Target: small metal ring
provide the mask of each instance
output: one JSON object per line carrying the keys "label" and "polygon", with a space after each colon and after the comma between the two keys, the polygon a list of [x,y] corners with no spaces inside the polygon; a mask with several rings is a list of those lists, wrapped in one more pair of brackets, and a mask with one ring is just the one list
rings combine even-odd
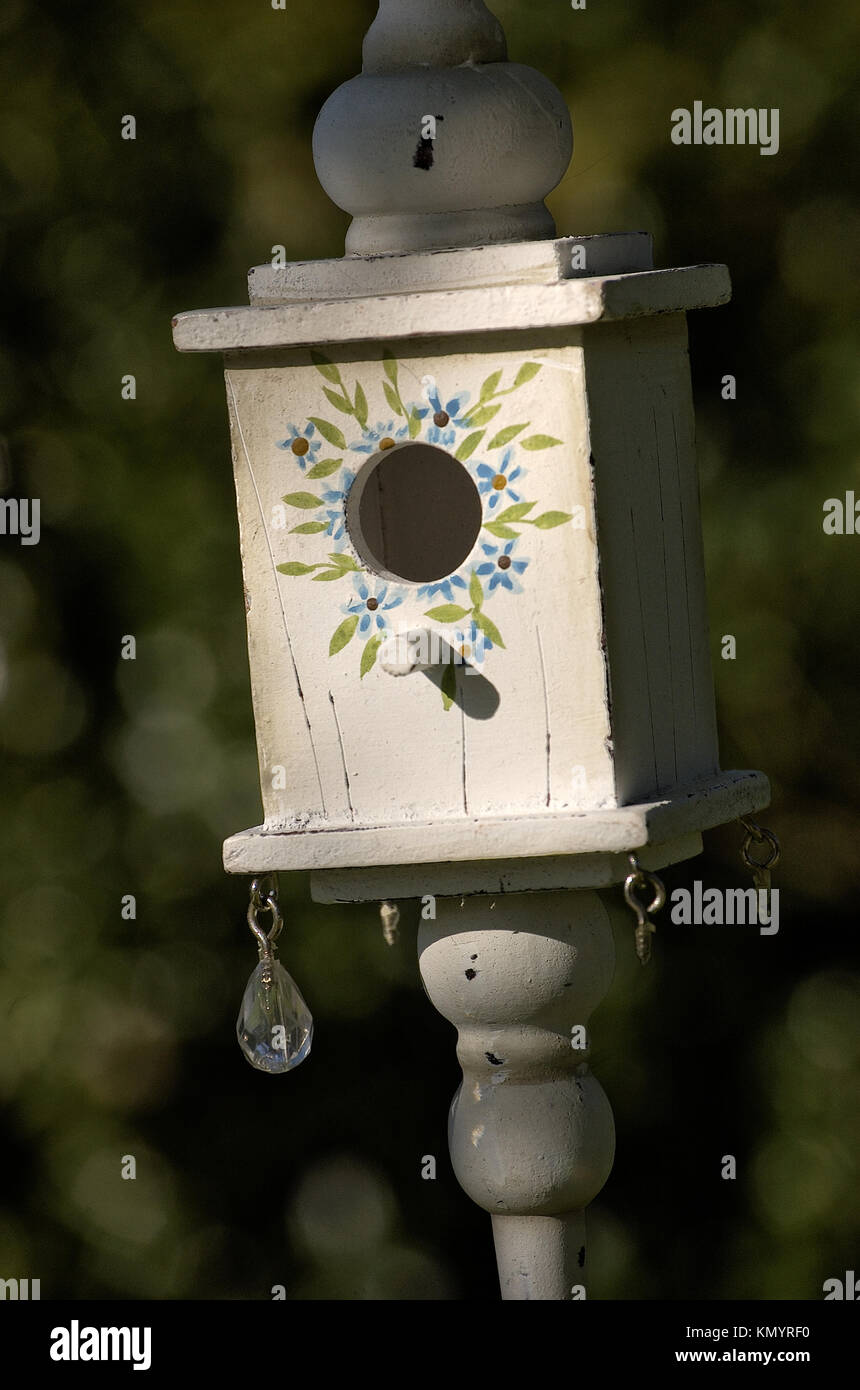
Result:
{"label": "small metal ring", "polygon": [[269,898],[273,897],[277,902],[277,876],[273,873],[266,873],[253,878],[251,884],[251,901],[258,910],[262,910],[267,906]]}
{"label": "small metal ring", "polygon": [[[781,849],[777,837],[770,831],[742,817],[741,822],[748,832],[741,849],[742,860],[747,868],[752,871],[759,869],[772,869],[778,864],[781,854]],[[752,858],[749,851],[753,843],[765,843],[769,845],[770,851],[768,856],[763,862]]]}

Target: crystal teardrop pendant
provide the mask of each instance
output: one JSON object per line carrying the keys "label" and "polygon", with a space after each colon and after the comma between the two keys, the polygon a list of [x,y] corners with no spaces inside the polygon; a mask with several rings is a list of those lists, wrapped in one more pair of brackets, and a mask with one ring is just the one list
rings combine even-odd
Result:
{"label": "crystal teardrop pendant", "polygon": [[237,1036],[241,1049],[251,1065],[264,1072],[276,1074],[286,1072],[296,1067],[310,1054],[313,1030],[312,1016],[296,984],[273,955],[261,959],[248,981],[237,1022]]}

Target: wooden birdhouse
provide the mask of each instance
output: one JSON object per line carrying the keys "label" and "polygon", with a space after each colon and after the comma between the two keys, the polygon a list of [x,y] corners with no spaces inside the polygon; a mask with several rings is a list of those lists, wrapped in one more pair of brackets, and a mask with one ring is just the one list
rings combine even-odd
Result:
{"label": "wooden birdhouse", "polygon": [[[539,73],[507,61],[501,29],[481,3],[383,4],[365,42],[363,74],[337,91],[321,112],[313,143],[323,187],[354,216],[343,260],[257,267],[250,274],[250,306],[180,314],[173,326],[179,350],[223,352],[237,494],[264,823],[227,840],[224,865],[233,873],[310,868],[318,901],[510,893],[608,886],[623,879],[631,850],[651,869],[698,854],[701,831],[767,803],[767,782],[758,772],[720,772],[716,736],[685,315],[729,299],[729,273],[719,264],[653,270],[650,237],[644,233],[558,237],[542,199],[565,172],[571,149],[570,121],[560,94]],[[475,1145],[457,1168],[468,1191],[491,1178],[474,1178]],[[529,1205],[474,1193],[497,1216]],[[534,907],[545,915],[560,896],[569,916],[572,895],[548,895]],[[563,1185],[562,1212],[589,1198]]]}

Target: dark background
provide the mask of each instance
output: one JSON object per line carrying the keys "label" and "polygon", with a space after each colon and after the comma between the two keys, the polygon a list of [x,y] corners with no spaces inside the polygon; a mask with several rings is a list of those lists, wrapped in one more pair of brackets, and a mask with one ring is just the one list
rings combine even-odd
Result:
{"label": "dark background", "polygon": [[[0,739],[4,753],[0,893],[0,1277],[41,1278],[43,1297],[267,1298],[277,1282],[291,1298],[497,1298],[489,1219],[458,1190],[446,1160],[446,1112],[459,1078],[452,1029],[431,1010],[416,973],[414,907],[405,904],[400,946],[385,947],[374,908],[314,908],[304,876],[281,876],[288,921],[282,953],[317,1019],[312,1059],[286,1079],[255,1074],[239,1054],[233,1027],[255,948],[244,924],[247,883],[222,874],[221,839],[260,820],[233,489],[219,359],[175,355],[169,327],[175,311],[245,301],[244,273],[283,243],[291,260],[340,256],[347,220],[317,185],[309,147],[314,117],[328,93],[359,69],[361,38],[376,10],[370,0],[290,0],[284,13],[259,0],[142,0],[127,4],[5,0],[0,21],[3,486],[7,495],[42,499],[42,543],[0,537]],[[550,201],[561,234],[650,229],[659,266],[724,260],[733,272],[733,304],[690,317],[715,672],[724,766],[761,768],[773,779],[773,808],[760,818],[781,836],[781,929],[673,927],[664,913],[653,967],[641,972],[622,917],[616,984],[593,1020],[594,1068],[614,1104],[619,1144],[615,1170],[591,1212],[590,1298],[821,1298],[823,1280],[857,1267],[858,983],[856,965],[858,537],[824,535],[822,503],[856,485],[857,200],[849,141],[859,117],[850,89],[859,11],[849,0],[703,3],[499,3],[512,57],[544,70],[566,94],[576,127],[574,162]],[[780,151],[672,145],[669,113],[694,103],[780,108]],[[737,826],[707,835],[704,857],[666,872],[666,884],[744,885]],[[719,659],[723,633],[737,636],[737,660]],[[723,374],[737,375],[737,401],[720,399]],[[119,1179],[123,1154],[137,1157],[137,1181]],[[122,374],[137,376],[137,400],[120,399]],[[123,635],[136,636],[137,661],[119,660]],[[120,898],[136,894],[137,920],[121,920]],[[119,138],[125,113],[137,116],[137,141]],[[438,1158],[436,1182],[419,1177],[424,1154]],[[739,1162],[736,1182],[719,1177],[725,1153]]]}

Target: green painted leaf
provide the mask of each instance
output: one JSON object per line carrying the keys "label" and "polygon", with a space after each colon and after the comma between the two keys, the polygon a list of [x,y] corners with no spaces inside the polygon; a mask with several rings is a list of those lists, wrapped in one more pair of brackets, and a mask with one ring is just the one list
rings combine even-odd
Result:
{"label": "green painted leaf", "polygon": [[504,539],[515,539],[520,533],[507,526],[498,522],[492,522],[490,523],[485,523],[483,529],[485,529],[495,536]]}
{"label": "green painted leaf", "polygon": [[470,611],[456,604],[445,604],[430,610],[425,611],[425,616],[432,618],[443,623],[449,623],[457,621],[467,616]]}
{"label": "green painted leaf", "polygon": [[287,562],[275,566],[280,573],[291,576],[305,575],[311,573],[320,566],[316,564],[303,564],[299,562]]}
{"label": "green painted leaf", "polygon": [[322,499],[315,495],[308,492],[295,492],[283,496],[281,500],[291,506],[303,509],[316,509],[323,505]]}
{"label": "green painted leaf", "polygon": [[326,568],[320,573],[313,576],[313,582],[331,582],[345,577],[348,571],[340,568]]}
{"label": "green painted leaf", "polygon": [[508,443],[522,430],[528,427],[528,422],[519,424],[506,427],[493,436],[493,437],[487,446],[488,450],[502,447]]}
{"label": "green painted leaf", "polygon": [[353,557],[342,552],[330,552],[329,558],[333,565],[345,571],[351,572],[359,570],[359,566]]}
{"label": "green painted leaf", "polygon": [[478,426],[486,426],[495,416],[502,407],[502,403],[483,406],[474,411],[469,413],[468,421],[469,427]]}
{"label": "green painted leaf", "polygon": [[480,630],[484,632],[491,642],[495,645],[505,648],[506,647],[497,628],[484,612],[475,613],[475,621]]}
{"label": "green painted leaf", "polygon": [[489,375],[483,383],[480,389],[480,399],[482,402],[488,400],[494,395],[502,377],[502,370],[500,369]]}
{"label": "green painted leaf", "polygon": [[329,523],[321,521],[311,521],[292,527],[289,534],[317,534],[327,530]]}
{"label": "green painted leaf", "polygon": [[383,381],[383,387],[384,393],[389,406],[397,415],[402,415],[405,413],[397,393],[392,387],[388,381]]}
{"label": "green painted leaf", "polygon": [[520,441],[520,445],[524,449],[532,451],[540,450],[561,445],[563,441],[547,435],[538,434],[529,437]]}
{"label": "green painted leaf", "polygon": [[356,419],[363,429],[366,427],[368,419],[368,406],[365,394],[359,382],[355,382],[355,396],[354,411]]}
{"label": "green painted leaf", "polygon": [[420,433],[421,425],[421,418],[418,414],[416,409],[413,408],[408,417],[408,428],[410,438],[415,438]]}
{"label": "green painted leaf", "polygon": [[484,435],[485,430],[479,430],[468,435],[463,441],[455,453],[455,457],[462,462],[469,458],[474,452]]}
{"label": "green painted leaf", "polygon": [[327,380],[336,384],[340,384],[340,373],[336,365],[332,363],[328,357],[316,350],[311,349],[310,355],[313,363],[317,369]]}
{"label": "green painted leaf", "polygon": [[533,519],[527,519],[527,524],[533,525],[539,529],[551,529],[572,520],[572,514],[568,514],[560,511],[548,511]]}
{"label": "green painted leaf", "polygon": [[306,475],[311,480],[326,477],[337,471],[343,462],[342,458],[320,460],[309,469]]}
{"label": "green painted leaf", "polygon": [[345,450],[347,446],[344,435],[338,427],[326,421],[316,417],[309,417],[310,423],[314,424],[316,428],[322,436],[328,442],[338,448]]}
{"label": "green painted leaf", "polygon": [[535,504],[535,502],[522,502],[509,507],[495,517],[495,522],[510,523],[522,520]]}
{"label": "green painted leaf", "polygon": [[542,364],[535,362],[527,362],[521,366],[516,375],[514,382],[514,388],[521,386],[533,378],[541,369]]}
{"label": "green painted leaf", "polygon": [[440,688],[442,695],[443,706],[446,711],[450,709],[456,697],[457,692],[456,679],[456,671],[453,660],[447,665],[441,681]]}
{"label": "green painted leaf", "polygon": [[481,608],[484,596],[483,589],[480,579],[477,574],[473,570],[470,581],[469,591],[473,606],[473,611],[476,612]]}
{"label": "green painted leaf", "polygon": [[323,391],[328,400],[333,406],[344,414],[351,415],[355,413],[352,405],[344,394],[335,392],[326,386]]}
{"label": "green painted leaf", "polygon": [[383,369],[386,376],[395,388],[397,388],[398,374],[398,366],[397,361],[393,353],[388,349],[383,350]]}
{"label": "green painted leaf", "polygon": [[359,621],[359,615],[352,615],[344,620],[335,631],[331,639],[329,647],[329,655],[333,656],[342,650],[352,639]]}
{"label": "green painted leaf", "polygon": [[366,643],[363,650],[360,665],[360,678],[363,678],[372,668],[376,661],[379,647],[384,639],[382,634],[376,634],[369,639]]}

